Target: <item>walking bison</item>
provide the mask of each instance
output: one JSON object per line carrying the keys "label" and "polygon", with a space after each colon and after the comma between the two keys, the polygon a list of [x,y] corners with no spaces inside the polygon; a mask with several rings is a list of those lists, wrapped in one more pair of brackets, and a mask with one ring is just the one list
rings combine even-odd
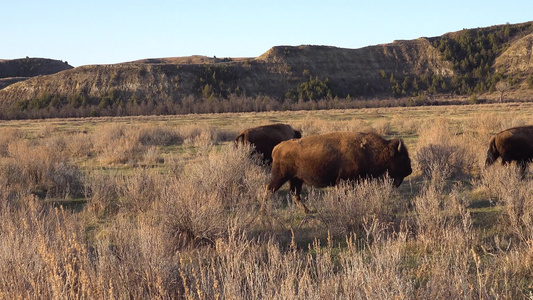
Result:
{"label": "walking bison", "polygon": [[500,156],[502,165],[505,165],[515,160],[519,168],[522,176],[524,178],[528,164],[533,160],[533,126],[523,126],[521,127],[516,127],[507,129],[496,134],[490,139],[486,160],[486,166],[491,166]]}
{"label": "walking bison", "polygon": [[241,144],[248,143],[254,146],[255,152],[261,155],[264,163],[270,164],[272,160],[272,151],[275,146],[281,142],[284,141],[297,138],[301,138],[301,132],[292,128],[290,125],[282,124],[271,124],[248,129],[245,130],[238,135],[235,139],[236,145]]}
{"label": "walking bison", "polygon": [[284,141],[275,147],[272,154],[273,160],[272,164],[271,179],[267,187],[268,191],[275,192],[286,182],[290,181],[290,190],[293,194],[294,200],[306,213],[310,212],[301,201],[300,195],[303,183],[319,188],[338,184],[342,180],[352,180],[381,177],[386,174],[393,179],[393,184],[397,187],[401,184],[404,178],[412,173],[411,164],[407,149],[401,139],[386,140],[378,134],[372,133],[335,132],[321,135],[306,137],[296,140]]}

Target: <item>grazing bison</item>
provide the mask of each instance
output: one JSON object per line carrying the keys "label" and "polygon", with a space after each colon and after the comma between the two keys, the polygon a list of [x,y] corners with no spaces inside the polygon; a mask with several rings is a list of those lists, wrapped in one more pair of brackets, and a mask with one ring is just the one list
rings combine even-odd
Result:
{"label": "grazing bison", "polygon": [[379,177],[387,173],[393,180],[393,184],[397,187],[401,184],[404,178],[412,173],[411,164],[408,152],[402,140],[398,139],[387,140],[374,133],[334,132],[327,134],[307,137],[297,140],[284,141],[275,147],[272,154],[273,158],[271,180],[267,187],[268,191],[275,192],[286,182],[290,181],[290,190],[294,195],[294,201],[308,213],[309,211],[301,201],[300,193],[303,183],[320,188],[338,184],[340,180],[350,180]]}
{"label": "grazing bison", "polygon": [[251,143],[255,148],[255,152],[261,154],[265,163],[270,164],[272,160],[272,151],[275,146],[281,142],[284,141],[296,138],[301,138],[301,132],[292,128],[291,126],[284,124],[271,124],[248,129],[245,130],[234,139],[237,144]]}
{"label": "grazing bison", "polygon": [[487,150],[486,166],[491,166],[500,156],[501,158],[502,165],[515,161],[516,161],[521,173],[522,177],[524,177],[528,163],[533,160],[533,126],[525,126],[521,127],[516,127],[507,129],[496,134],[490,139],[488,152]]}

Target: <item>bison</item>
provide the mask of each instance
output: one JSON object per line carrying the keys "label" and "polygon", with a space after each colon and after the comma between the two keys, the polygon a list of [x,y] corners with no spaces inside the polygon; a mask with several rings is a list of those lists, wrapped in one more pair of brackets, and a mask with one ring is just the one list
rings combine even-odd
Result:
{"label": "bison", "polygon": [[245,130],[238,135],[235,139],[236,144],[242,143],[240,144],[249,143],[255,147],[254,151],[262,156],[264,164],[270,164],[272,160],[272,151],[275,146],[281,142],[284,141],[296,138],[301,138],[301,132],[292,128],[290,125],[282,124],[271,124],[248,129]]}
{"label": "bison", "polygon": [[380,177],[386,174],[393,179],[393,184],[397,187],[401,184],[404,178],[412,173],[411,164],[407,149],[401,139],[387,140],[375,133],[335,132],[321,135],[305,137],[298,140],[285,141],[275,147],[272,154],[273,158],[270,183],[266,186],[268,191],[275,192],[286,182],[290,181],[290,190],[297,205],[301,207],[306,213],[310,212],[302,202],[300,195],[303,183],[319,188],[338,184],[342,180],[353,180]]}
{"label": "bison", "polygon": [[525,177],[525,173],[529,162],[533,161],[533,126],[523,126],[521,127],[516,127],[507,129],[496,134],[490,139],[485,165],[490,167],[500,156],[502,165],[515,161],[520,170],[522,177]]}

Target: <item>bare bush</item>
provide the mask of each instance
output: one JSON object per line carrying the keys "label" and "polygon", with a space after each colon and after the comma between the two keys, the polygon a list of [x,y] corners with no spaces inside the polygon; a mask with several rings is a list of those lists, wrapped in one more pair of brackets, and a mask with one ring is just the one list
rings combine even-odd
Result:
{"label": "bare bush", "polygon": [[495,165],[482,171],[478,185],[487,191],[489,196],[494,199],[497,204],[502,205],[506,223],[515,235],[523,241],[533,240],[533,185],[527,180],[523,180],[521,174],[515,165],[501,166]]}
{"label": "bare bush", "polygon": [[356,232],[361,232],[364,226],[371,220],[385,224],[392,222],[395,214],[405,207],[406,203],[402,203],[390,180],[378,179],[373,180],[367,179],[359,182],[343,182],[336,186],[326,190],[321,201],[316,204],[322,206],[321,213],[333,230],[333,232],[338,232],[341,236]]}
{"label": "bare bush", "polygon": [[400,129],[402,134],[413,134],[417,132],[419,127],[421,126],[421,121],[415,118],[411,118],[402,114],[394,114],[391,120],[391,126],[395,127]]}
{"label": "bare bush", "polygon": [[181,126],[179,130],[180,134],[183,139],[183,143],[186,145],[198,147],[204,147],[221,143],[233,140],[237,136],[237,131],[231,130],[222,129],[218,129],[208,126],[190,125],[185,126]]}
{"label": "bare bush", "polygon": [[90,262],[87,258],[87,251],[81,238],[82,234],[80,223],[71,218],[67,212],[61,209],[53,209],[44,206],[32,196],[26,196],[25,205],[16,207],[3,206],[0,210],[1,234],[3,241],[0,245],[0,271],[3,275],[0,279],[0,289],[4,298],[8,295],[31,299],[37,297],[53,299],[54,298],[84,298],[93,293],[89,292],[92,284],[89,277],[93,278],[92,269],[88,266]]}
{"label": "bare bush", "polygon": [[415,298],[415,290],[409,278],[409,274],[406,269],[400,267],[402,260],[406,258],[405,250],[407,239],[405,232],[400,232],[395,239],[380,239],[376,242],[367,246],[368,256],[356,250],[356,244],[352,239],[347,239],[347,251],[340,255],[340,261],[342,268],[339,280],[343,296],[347,299],[392,299],[396,297],[403,299]]}
{"label": "bare bush", "polygon": [[148,148],[147,146],[145,153],[139,161],[142,164],[150,166],[153,166],[164,163],[164,159],[161,152],[160,148],[156,146],[149,146]]}
{"label": "bare bush", "polygon": [[[156,172],[144,169],[138,169],[131,174],[118,179],[117,182],[118,205],[127,211],[138,212],[145,212],[149,210],[153,202],[157,201],[160,197],[160,192],[164,186],[169,182],[163,179],[163,175],[159,174]],[[113,197],[113,193],[108,196]]]}
{"label": "bare bush", "polygon": [[338,120],[333,122],[325,120],[310,116],[308,116],[300,122],[295,122],[295,126],[301,129],[303,135],[306,136],[320,134],[335,131],[367,132],[375,131],[368,123],[363,120],[356,118],[349,120]]}
{"label": "bare bush", "polygon": [[168,126],[145,125],[136,130],[139,130],[139,142],[144,145],[149,146],[165,146],[183,143],[183,139],[178,129]]}
{"label": "bare bush", "polygon": [[95,172],[88,174],[85,184],[85,197],[87,200],[87,204],[86,209],[92,214],[99,218],[106,217],[114,214],[118,212],[118,200],[116,176]]}
{"label": "bare bush", "polygon": [[478,155],[471,152],[469,148],[464,147],[464,137],[453,134],[451,130],[451,124],[446,119],[439,119],[431,125],[419,129],[419,137],[414,158],[415,168],[421,171],[423,176],[427,178],[437,177],[445,179],[470,172],[473,166],[478,164]]}
{"label": "bare bush", "polygon": [[1,176],[14,192],[28,191],[39,196],[39,197],[66,198],[81,196],[83,191],[82,186],[82,174],[78,167],[70,163],[67,159],[63,158],[63,152],[64,144],[48,143],[42,144],[25,140],[15,140],[10,143],[8,147],[8,158],[3,159],[0,163],[3,167],[0,167]]}
{"label": "bare bush", "polygon": [[375,121],[372,125],[372,126],[378,134],[383,135],[390,135],[392,132],[392,127],[390,121],[383,119],[382,119]]}
{"label": "bare bush", "polygon": [[23,174],[22,168],[15,160],[11,159],[7,159],[3,158],[5,159],[0,159],[0,198],[4,201],[16,201],[24,195],[31,194],[31,187],[27,178]]}
{"label": "bare bush", "polygon": [[67,137],[68,143],[67,141],[66,146],[65,153],[70,157],[77,159],[81,159],[86,160],[91,157],[95,150],[94,148],[93,135],[85,133],[75,133],[71,134]]}
{"label": "bare bush", "polygon": [[239,228],[246,228],[255,217],[257,212],[256,208],[259,203],[257,197],[263,193],[266,176],[262,168],[249,159],[249,150],[245,147],[236,148],[229,144],[220,152],[213,150],[205,157],[198,159],[195,163],[185,166],[184,173],[169,184],[163,188],[162,200],[158,209],[163,213],[166,224],[166,231],[171,235],[170,241],[175,241],[175,247],[179,248],[193,245],[198,242],[206,242],[211,243],[217,238],[226,234],[228,224],[234,224]]}
{"label": "bare bush", "polygon": [[140,142],[141,132],[138,128],[132,127],[128,127],[122,124],[111,124],[106,126],[95,132],[92,139],[94,143],[94,148],[100,162],[105,165],[112,164],[124,164],[128,163],[133,164],[139,160],[146,150],[146,146]]}
{"label": "bare bush", "polygon": [[[461,298],[472,299],[482,299],[494,297],[498,293],[491,289],[491,283],[487,280],[477,280],[485,278],[486,274],[480,264],[476,264],[476,259],[480,257],[473,250],[472,234],[456,227],[442,227],[438,236],[427,236],[423,234],[417,234],[418,249],[429,251],[432,253],[410,253],[406,255],[415,262],[412,272],[413,284],[418,286],[415,298],[428,299],[457,299]],[[487,264],[486,268],[489,270],[495,266]]]}
{"label": "bare bush", "polygon": [[462,159],[458,157],[458,146],[452,145],[439,145],[432,144],[419,148],[415,156],[415,160],[417,164],[416,168],[420,170],[422,174],[425,178],[443,181],[454,175],[460,174],[463,169]]}
{"label": "bare bush", "polygon": [[104,298],[114,298],[119,299],[132,298],[137,299],[154,298],[167,299],[176,297],[179,292],[176,282],[176,277],[169,264],[169,257],[164,254],[165,237],[161,234],[159,225],[150,219],[157,220],[156,216],[146,216],[142,214],[136,218],[132,218],[127,214],[118,213],[111,221],[104,235],[94,242],[95,257],[91,264],[96,273],[91,278],[96,288],[90,292],[96,295],[100,294]]}
{"label": "bare bush", "polygon": [[9,144],[15,141],[20,140],[24,138],[24,134],[22,130],[17,129],[13,128],[1,128],[0,131],[0,157],[4,156],[8,156],[8,148]]}
{"label": "bare bush", "polygon": [[423,187],[419,195],[415,197],[413,202],[416,222],[417,234],[438,239],[442,232],[448,228],[455,228],[462,230],[466,233],[470,232],[472,228],[472,220],[467,208],[470,203],[461,195],[456,186],[448,195],[444,191],[444,186],[438,181],[432,181]]}

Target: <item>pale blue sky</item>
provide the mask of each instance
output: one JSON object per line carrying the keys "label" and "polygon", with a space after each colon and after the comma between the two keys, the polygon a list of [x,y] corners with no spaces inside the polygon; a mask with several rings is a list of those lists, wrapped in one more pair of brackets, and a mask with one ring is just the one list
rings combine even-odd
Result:
{"label": "pale blue sky", "polygon": [[371,45],[389,43],[394,40],[436,36],[466,28],[473,28],[510,23],[533,21],[533,1],[528,0],[484,1],[455,0],[445,1],[413,1],[405,0],[351,1],[331,0],[327,1],[299,0],[248,1],[240,0],[211,1],[205,0],[176,1],[166,0],[137,1],[107,0],[78,1],[74,0],[0,0],[0,59],[11,59],[29,56],[63,60],[74,66],[93,64],[111,64],[141,59],[198,55],[225,57],[257,57],[273,46],[282,45],[326,45],[347,48],[359,48]]}

